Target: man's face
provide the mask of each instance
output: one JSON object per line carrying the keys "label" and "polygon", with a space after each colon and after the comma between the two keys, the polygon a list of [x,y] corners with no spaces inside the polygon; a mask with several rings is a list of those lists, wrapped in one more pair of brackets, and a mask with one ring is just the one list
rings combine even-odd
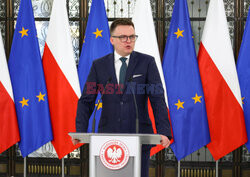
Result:
{"label": "man's face", "polygon": [[[127,38],[127,41],[123,42],[122,41],[119,37],[118,39],[117,37],[122,36],[130,36],[135,35],[135,31],[133,27],[134,26],[124,25],[118,25],[113,32],[112,36],[111,35],[110,41],[114,47],[117,53],[122,56],[126,56],[130,54],[131,54],[134,49],[135,41],[131,41],[131,39],[129,38]],[[111,37],[113,36],[117,36],[115,37]]]}

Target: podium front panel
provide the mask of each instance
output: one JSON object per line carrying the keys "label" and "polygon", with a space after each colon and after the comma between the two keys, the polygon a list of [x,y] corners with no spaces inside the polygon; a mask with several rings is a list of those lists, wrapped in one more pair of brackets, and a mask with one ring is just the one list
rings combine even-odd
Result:
{"label": "podium front panel", "polygon": [[[126,177],[140,177],[141,167],[141,149],[140,138],[137,136],[113,136],[115,137],[109,136],[91,136],[90,139],[90,177]],[[125,166],[121,168],[115,170],[112,166],[108,166],[111,164],[104,164],[106,163],[100,160],[106,159],[100,154],[105,154],[109,148],[110,146],[112,150],[113,145],[109,146],[109,142],[113,142],[114,141],[120,142],[124,143],[127,148],[128,152],[128,160]]]}

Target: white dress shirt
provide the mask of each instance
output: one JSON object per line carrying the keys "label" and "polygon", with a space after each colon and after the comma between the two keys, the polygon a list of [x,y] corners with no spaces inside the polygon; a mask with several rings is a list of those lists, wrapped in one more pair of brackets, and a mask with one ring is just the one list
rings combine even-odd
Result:
{"label": "white dress shirt", "polygon": [[[123,56],[120,56],[115,50],[114,53],[114,63],[116,75],[117,81],[119,85],[120,70],[122,63],[123,62],[119,59]],[[130,55],[124,57],[128,59],[126,61],[127,66],[128,66]]]}

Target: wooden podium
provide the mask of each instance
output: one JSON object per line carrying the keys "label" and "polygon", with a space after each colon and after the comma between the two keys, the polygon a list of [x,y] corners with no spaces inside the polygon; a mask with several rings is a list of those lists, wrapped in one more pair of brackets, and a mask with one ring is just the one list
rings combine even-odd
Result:
{"label": "wooden podium", "polygon": [[141,177],[141,148],[143,144],[160,144],[161,136],[157,134],[115,134],[93,133],[68,133],[74,139],[79,139],[81,143],[90,143],[89,157],[90,155],[90,177]]}

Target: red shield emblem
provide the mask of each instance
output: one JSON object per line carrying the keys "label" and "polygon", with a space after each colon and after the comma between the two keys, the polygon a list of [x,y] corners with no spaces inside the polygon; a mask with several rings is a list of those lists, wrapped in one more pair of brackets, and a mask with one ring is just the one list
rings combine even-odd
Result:
{"label": "red shield emblem", "polygon": [[129,157],[129,152],[127,146],[122,142],[118,140],[112,140],[107,142],[101,147],[100,154],[100,158],[104,166],[108,168],[113,170],[117,170],[122,168],[127,164]]}

